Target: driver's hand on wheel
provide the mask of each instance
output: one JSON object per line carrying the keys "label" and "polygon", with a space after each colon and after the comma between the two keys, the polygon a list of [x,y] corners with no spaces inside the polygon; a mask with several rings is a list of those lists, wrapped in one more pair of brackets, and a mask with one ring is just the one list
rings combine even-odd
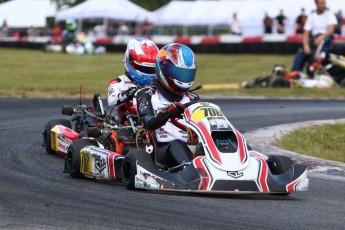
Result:
{"label": "driver's hand on wheel", "polygon": [[126,100],[131,100],[137,89],[137,87],[130,87],[130,88],[123,92],[122,93],[123,96],[126,96]]}
{"label": "driver's hand on wheel", "polygon": [[181,115],[185,108],[183,104],[179,102],[174,102],[172,103],[168,106],[166,110],[169,114],[170,117],[179,117],[177,116]]}

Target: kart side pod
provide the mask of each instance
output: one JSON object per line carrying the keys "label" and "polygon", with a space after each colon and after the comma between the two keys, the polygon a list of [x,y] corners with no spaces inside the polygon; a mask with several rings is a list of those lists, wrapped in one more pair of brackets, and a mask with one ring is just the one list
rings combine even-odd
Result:
{"label": "kart side pod", "polygon": [[90,145],[83,148],[80,152],[80,171],[84,176],[89,178],[110,180],[121,181],[121,168],[122,162],[124,157],[120,154],[95,146]]}
{"label": "kart side pod", "polygon": [[62,155],[66,155],[67,153],[68,148],[71,143],[78,138],[79,134],[75,131],[62,125],[55,125],[51,130],[51,149],[55,151],[59,154]]}

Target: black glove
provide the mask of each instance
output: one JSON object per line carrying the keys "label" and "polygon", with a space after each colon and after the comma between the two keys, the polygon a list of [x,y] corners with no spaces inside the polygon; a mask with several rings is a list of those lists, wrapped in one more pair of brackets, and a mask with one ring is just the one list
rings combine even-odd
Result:
{"label": "black glove", "polygon": [[173,102],[175,103],[171,103],[166,109],[167,113],[168,111],[169,117],[176,117],[180,116],[183,112],[185,108],[184,105],[179,102]]}
{"label": "black glove", "polygon": [[137,87],[131,87],[129,88],[125,91],[121,93],[122,96],[126,96],[126,101],[128,101],[132,99],[134,95],[137,90]]}

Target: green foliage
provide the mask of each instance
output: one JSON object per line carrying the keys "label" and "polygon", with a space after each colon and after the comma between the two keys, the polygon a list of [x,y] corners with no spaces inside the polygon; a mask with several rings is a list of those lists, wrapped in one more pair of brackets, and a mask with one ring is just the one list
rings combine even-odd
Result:
{"label": "green foliage", "polygon": [[[152,11],[170,2],[170,0],[130,0],[134,3],[148,10]],[[68,6],[66,7],[71,7],[83,2],[87,0],[50,0],[53,2],[57,5],[57,9],[61,9],[63,7]],[[2,1],[7,1],[5,0],[0,0],[0,4],[1,2]]]}
{"label": "green foliage", "polygon": [[163,6],[171,1],[172,0],[130,0],[134,3],[150,11],[153,11]]}
{"label": "green foliage", "polygon": [[51,0],[51,2],[55,3],[57,7],[58,10],[62,8],[63,7],[67,6],[68,7],[72,7],[85,1],[87,0]]}
{"label": "green foliage", "polygon": [[10,1],[8,0],[0,0],[0,4],[4,2]]}
{"label": "green foliage", "polygon": [[281,147],[285,149],[307,155],[313,156],[330,160],[345,162],[345,123],[335,123],[337,124],[320,126],[315,128],[299,129],[287,135],[283,136],[280,142]]}

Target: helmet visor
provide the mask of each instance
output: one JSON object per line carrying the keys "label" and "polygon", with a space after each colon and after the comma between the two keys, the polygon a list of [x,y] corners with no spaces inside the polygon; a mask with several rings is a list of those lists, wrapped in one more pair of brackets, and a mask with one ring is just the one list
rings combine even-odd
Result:
{"label": "helmet visor", "polygon": [[191,69],[178,67],[170,64],[166,64],[168,65],[163,66],[163,71],[170,79],[179,81],[185,83],[190,83],[194,81],[196,73],[196,68],[189,68]]}
{"label": "helmet visor", "polygon": [[151,75],[154,74],[155,74],[155,67],[153,66],[147,66],[141,65],[137,63],[133,60],[132,62],[131,60],[131,64],[134,69],[142,73]]}

